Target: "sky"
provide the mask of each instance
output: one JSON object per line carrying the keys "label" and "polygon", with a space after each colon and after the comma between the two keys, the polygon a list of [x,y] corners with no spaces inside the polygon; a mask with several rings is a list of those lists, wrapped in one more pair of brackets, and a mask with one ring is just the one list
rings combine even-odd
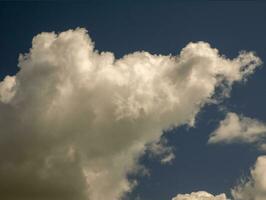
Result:
{"label": "sky", "polygon": [[1,140],[0,179],[0,198],[11,200],[24,199],[44,200],[48,199],[93,200],[109,199],[146,200],[227,200],[262,200],[266,198],[266,158],[264,157],[266,149],[266,88],[266,70],[263,64],[266,60],[266,29],[264,25],[266,18],[266,3],[246,1],[224,2],[193,2],[156,1],[72,2],[0,2],[0,81],[0,136]]}

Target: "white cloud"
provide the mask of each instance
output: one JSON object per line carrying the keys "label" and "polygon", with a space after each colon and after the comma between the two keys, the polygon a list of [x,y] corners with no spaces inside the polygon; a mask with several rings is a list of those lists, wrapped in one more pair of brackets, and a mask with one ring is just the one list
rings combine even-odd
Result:
{"label": "white cloud", "polygon": [[173,200],[227,200],[226,195],[224,194],[216,195],[216,196],[204,191],[200,191],[198,192],[193,192],[190,194],[179,194],[175,197],[171,199]]}
{"label": "white cloud", "polygon": [[266,135],[266,124],[255,119],[249,118],[250,117],[239,116],[235,113],[230,112],[226,115],[225,119],[221,121],[219,126],[211,135],[209,139],[209,143],[214,143],[223,142],[228,143],[237,142],[256,143],[262,150],[265,148],[264,139]]}
{"label": "white cloud", "polygon": [[10,102],[11,98],[13,98],[15,90],[14,92],[13,87],[15,84],[15,78],[10,76],[6,76],[4,80],[1,82],[0,83],[0,101],[4,103]]}
{"label": "white cloud", "polygon": [[[266,198],[266,156],[259,156],[253,169],[251,169],[251,176],[247,181],[243,181],[238,185],[234,187],[231,191],[233,199],[234,200],[265,200]],[[175,197],[171,199],[173,200],[227,200],[226,196],[225,194],[221,194],[216,196],[204,191],[199,191],[201,192],[193,192],[190,194],[179,194]]]}
{"label": "white cloud", "polygon": [[152,157],[159,158],[161,162],[161,164],[165,164],[170,163],[175,159],[175,156],[173,152],[174,148],[170,146],[168,146],[167,141],[166,139],[160,139],[160,141],[151,143],[151,144],[146,145],[147,153]]}
{"label": "white cloud", "polygon": [[204,42],[190,43],[176,56],[153,55],[143,51],[126,55],[120,59],[116,59],[112,53],[94,51],[94,45],[84,29],[75,29],[58,34],[52,33],[42,33],[34,37],[30,52],[20,56],[19,63],[20,71],[13,77],[6,77],[0,84],[0,125],[1,129],[0,150],[0,198],[12,200],[53,200],[81,200],[85,199],[96,200],[110,199],[117,200],[134,186],[136,182],[129,182],[126,175],[139,169],[138,159],[145,151],[147,144],[158,143],[162,134],[162,130],[185,124],[193,124],[196,115],[205,104],[211,102],[216,88],[222,85],[224,90],[228,89],[235,81],[241,81],[254,71],[255,67],[261,64],[261,60],[252,53],[242,52],[237,58],[230,60],[219,54],[217,49],[211,48],[209,44]]}
{"label": "white cloud", "polygon": [[258,158],[254,168],[251,171],[251,176],[249,180],[237,186],[232,190],[232,194],[234,198],[234,200],[265,200],[266,198],[266,156],[260,156]]}

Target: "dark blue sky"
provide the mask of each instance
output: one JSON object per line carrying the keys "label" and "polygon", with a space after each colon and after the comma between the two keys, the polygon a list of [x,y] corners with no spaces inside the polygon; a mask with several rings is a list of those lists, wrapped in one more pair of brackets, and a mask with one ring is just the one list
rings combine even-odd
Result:
{"label": "dark blue sky", "polygon": [[[44,31],[51,31],[60,32],[71,28],[82,27],[87,28],[91,37],[96,43],[96,49],[103,51],[113,51],[117,57],[138,50],[143,50],[159,54],[177,54],[189,41],[206,41],[230,58],[236,57],[240,50],[255,51],[262,61],[266,62],[266,3],[260,2],[245,2],[238,1],[232,2],[200,2],[178,3],[162,1],[151,2],[131,1],[117,2],[115,3],[87,3],[83,2],[75,3],[52,2],[48,3],[40,2],[0,2],[0,53],[1,57],[0,68],[0,80],[8,74],[13,74],[17,72],[17,62],[18,54],[27,52],[31,45],[32,36]],[[218,123],[224,116],[216,106],[207,106],[199,115],[195,128],[182,127],[164,135],[175,148],[176,160],[170,165],[162,165],[157,161],[143,157],[142,161],[150,170],[150,177],[139,177],[139,184],[133,192],[131,198],[138,196],[146,200],[156,200],[169,199],[178,193],[188,193],[199,190],[205,190],[213,193],[230,192],[230,188],[235,184],[240,177],[246,175],[257,157],[261,152],[257,151],[255,147],[241,144],[227,145],[207,145],[208,135],[217,127]],[[228,110],[266,121],[266,70],[263,66],[244,84],[239,84],[234,86],[231,97],[224,102]]]}

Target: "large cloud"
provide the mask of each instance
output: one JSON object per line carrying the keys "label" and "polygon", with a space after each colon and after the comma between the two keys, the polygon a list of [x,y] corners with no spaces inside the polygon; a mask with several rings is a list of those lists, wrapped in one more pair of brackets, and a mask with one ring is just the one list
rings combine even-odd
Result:
{"label": "large cloud", "polygon": [[236,113],[228,112],[224,120],[221,121],[219,126],[211,135],[209,139],[209,143],[214,143],[223,142],[227,143],[238,142],[253,143],[257,144],[260,149],[265,150],[266,150],[265,146],[266,128],[266,124],[258,120],[243,116],[238,116]]}
{"label": "large cloud", "polygon": [[257,161],[254,167],[251,171],[251,176],[249,180],[237,186],[232,190],[232,195],[233,193],[234,200],[265,200],[266,198],[266,156],[261,156],[259,157],[258,157]]}
{"label": "large cloud", "polygon": [[[162,130],[183,124],[193,124],[196,115],[205,104],[213,101],[214,92],[217,87],[221,87],[224,91],[228,91],[233,83],[245,79],[261,62],[253,53],[241,52],[237,58],[231,60],[219,55],[218,50],[211,48],[209,44],[204,42],[190,43],[176,56],[151,55],[147,52],[135,52],[117,60],[111,52],[99,52],[94,49],[94,45],[84,29],[75,29],[58,34],[52,33],[42,33],[34,37],[30,52],[20,56],[19,61],[20,71],[14,76],[7,76],[0,84],[0,125],[1,129],[0,142],[0,198],[8,200],[53,200],[81,200],[85,199],[96,200],[110,199],[115,200],[121,198],[123,194],[131,190],[135,183],[128,180],[127,175],[132,172],[139,170],[138,159],[144,152],[147,144],[158,143],[162,134]],[[160,147],[162,152],[168,152]],[[158,155],[158,148],[155,148]]]}

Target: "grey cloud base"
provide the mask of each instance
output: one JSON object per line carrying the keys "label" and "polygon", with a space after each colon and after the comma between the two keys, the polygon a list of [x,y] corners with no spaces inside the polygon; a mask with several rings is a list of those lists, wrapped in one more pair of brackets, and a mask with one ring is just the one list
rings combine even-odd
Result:
{"label": "grey cloud base", "polygon": [[[19,200],[23,199],[32,200],[74,200],[102,200],[107,198],[111,200],[119,199],[133,188],[136,182],[130,182],[127,178],[127,174],[139,171],[138,159],[144,152],[148,144],[159,143],[163,130],[185,124],[193,125],[196,115],[206,103],[215,102],[215,89],[220,86],[223,90],[222,97],[227,97],[231,87],[234,82],[243,80],[252,73],[262,61],[251,52],[241,52],[237,58],[231,60],[220,55],[217,49],[211,48],[209,44],[204,42],[190,43],[176,56],[153,55],[147,52],[135,52],[117,60],[111,52],[97,52],[85,29],[75,29],[58,34],[52,33],[42,33],[33,38],[32,47],[28,53],[20,56],[18,65],[21,70],[14,76],[7,76],[0,84],[0,155],[0,199]],[[155,154],[159,154],[158,149],[163,152],[169,151],[161,147],[156,149]]]}

